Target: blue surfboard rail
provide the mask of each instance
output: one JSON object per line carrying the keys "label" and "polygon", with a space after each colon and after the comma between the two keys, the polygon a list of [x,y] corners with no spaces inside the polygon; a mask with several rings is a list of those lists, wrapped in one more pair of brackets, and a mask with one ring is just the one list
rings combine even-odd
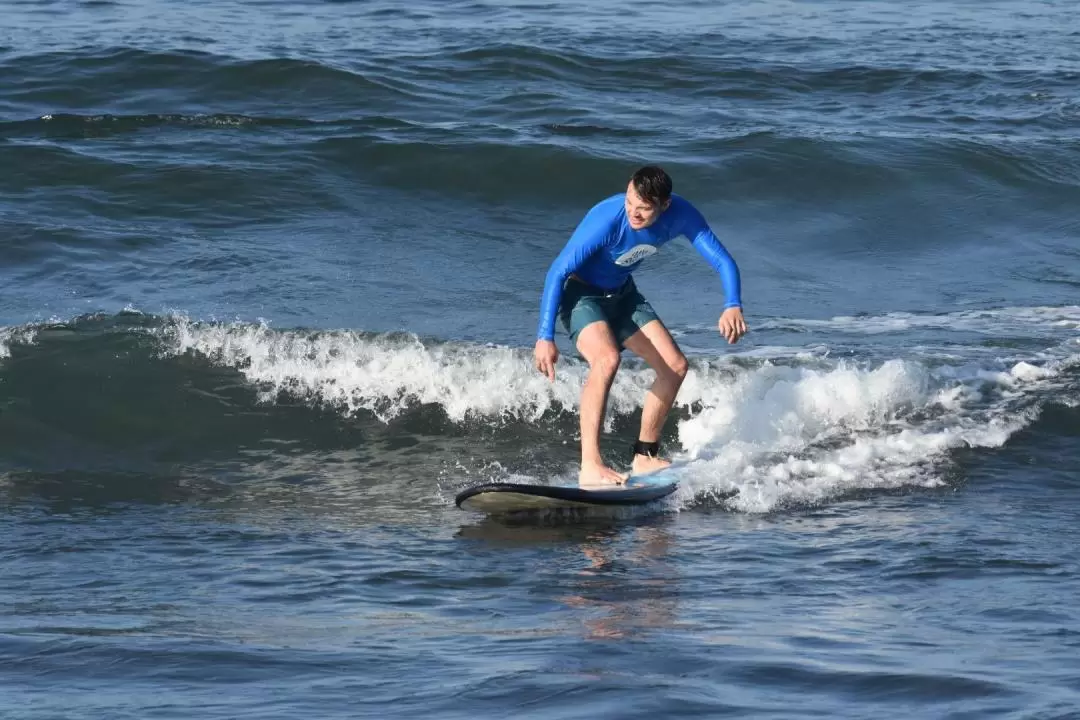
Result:
{"label": "blue surfboard rail", "polygon": [[459,507],[470,498],[485,493],[513,493],[598,506],[624,506],[645,504],[662,498],[674,492],[678,486],[676,482],[632,484],[627,486],[615,486],[610,489],[594,490],[568,486],[534,485],[507,482],[485,484],[468,488],[457,495],[454,503]]}

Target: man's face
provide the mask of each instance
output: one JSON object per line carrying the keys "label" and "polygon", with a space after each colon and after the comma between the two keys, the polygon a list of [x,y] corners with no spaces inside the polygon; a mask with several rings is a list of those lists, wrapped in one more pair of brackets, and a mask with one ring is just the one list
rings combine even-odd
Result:
{"label": "man's face", "polygon": [[653,224],[656,220],[670,204],[670,199],[661,206],[657,206],[641,198],[634,189],[632,181],[627,188],[625,202],[625,208],[628,221],[633,230],[640,230]]}

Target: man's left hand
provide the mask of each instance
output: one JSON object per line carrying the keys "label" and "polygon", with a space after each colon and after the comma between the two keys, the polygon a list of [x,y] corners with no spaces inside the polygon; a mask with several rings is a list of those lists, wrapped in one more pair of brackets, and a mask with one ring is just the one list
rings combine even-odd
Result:
{"label": "man's left hand", "polygon": [[730,344],[736,343],[747,331],[747,327],[740,307],[733,307],[725,310],[720,317],[718,325],[720,333],[727,339]]}

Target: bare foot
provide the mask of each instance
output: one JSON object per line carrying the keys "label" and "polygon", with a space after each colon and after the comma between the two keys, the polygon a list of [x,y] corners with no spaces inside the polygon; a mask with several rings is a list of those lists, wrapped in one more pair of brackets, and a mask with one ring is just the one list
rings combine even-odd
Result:
{"label": "bare foot", "polygon": [[662,458],[645,455],[635,454],[632,465],[632,476],[641,476],[656,472],[665,468],[671,465],[670,461]]}
{"label": "bare foot", "polygon": [[584,487],[611,487],[625,484],[629,475],[620,473],[600,463],[583,463],[579,475],[579,486]]}

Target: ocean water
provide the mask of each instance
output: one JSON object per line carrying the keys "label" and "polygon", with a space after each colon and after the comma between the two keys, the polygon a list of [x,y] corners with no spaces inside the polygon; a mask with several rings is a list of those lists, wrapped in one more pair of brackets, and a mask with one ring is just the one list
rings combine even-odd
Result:
{"label": "ocean water", "polygon": [[[1080,20],[1066,0],[561,2],[199,0],[3,0],[0,12],[0,717],[22,720],[102,718],[802,718],[1080,718],[1080,478]],[[576,476],[578,394],[587,370],[564,337],[554,384],[531,368],[543,275],[584,212],[646,162],[663,164],[740,263],[749,335],[732,347],[714,329],[724,299],[718,279],[688,245],[674,243],[635,275],[692,365],[662,440],[687,469],[671,501],[617,517],[496,521],[456,509],[454,494],[478,481],[561,482]],[[625,467],[651,371],[628,355],[613,388],[602,445],[609,462]]]}

